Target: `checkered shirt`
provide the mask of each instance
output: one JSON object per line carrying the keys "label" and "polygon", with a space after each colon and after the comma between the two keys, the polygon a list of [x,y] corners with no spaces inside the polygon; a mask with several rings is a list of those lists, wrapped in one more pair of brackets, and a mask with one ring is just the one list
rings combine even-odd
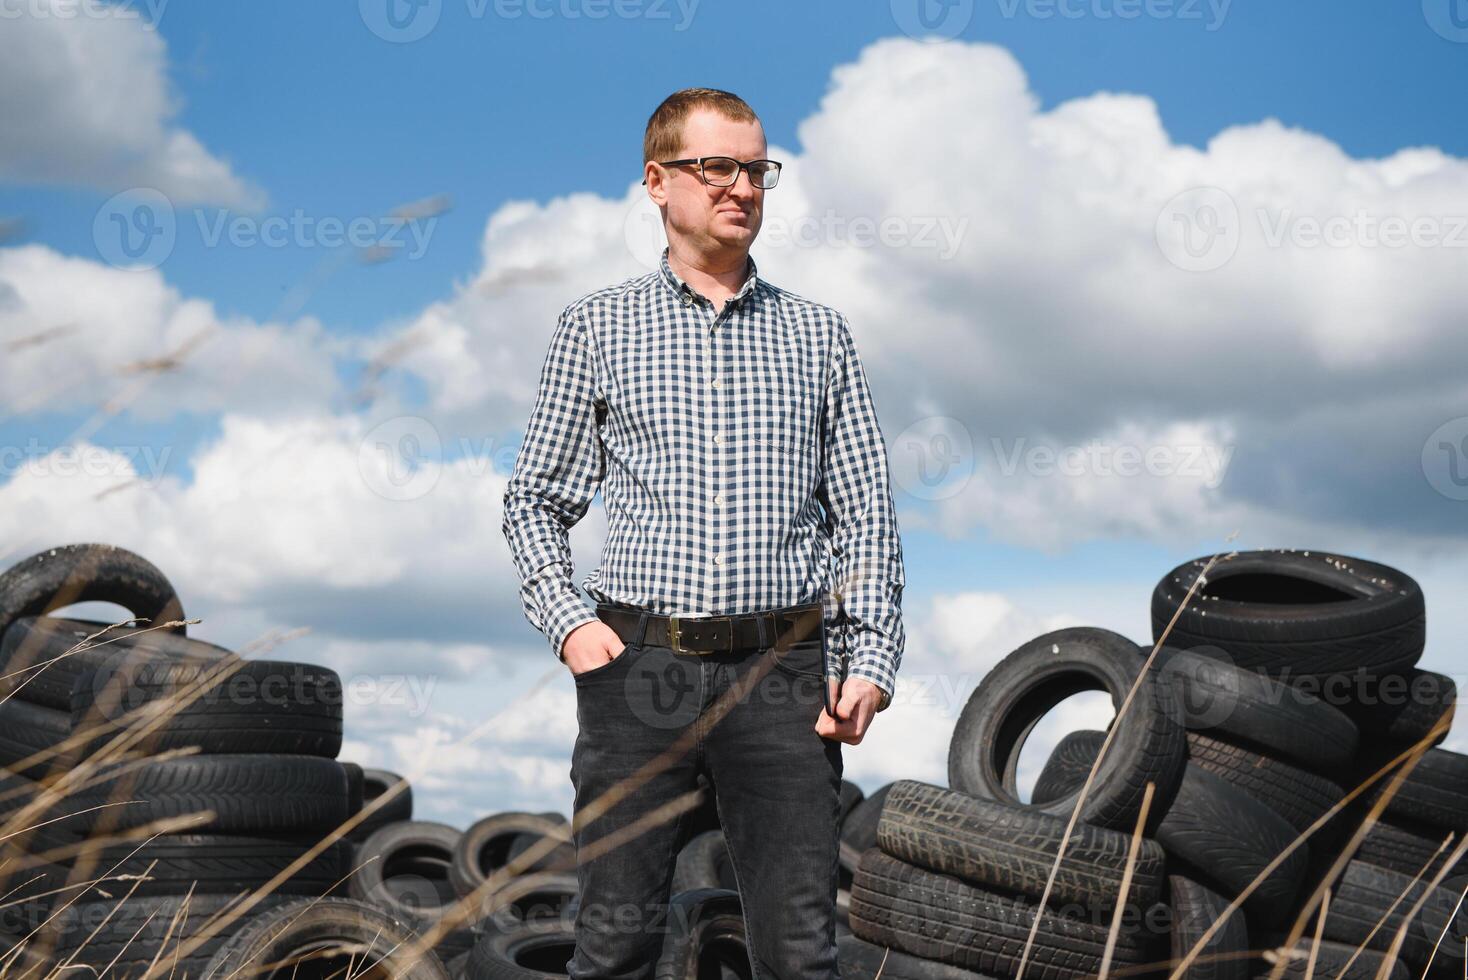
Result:
{"label": "checkered shirt", "polygon": [[598,618],[574,587],[569,535],[600,487],[610,523],[601,563],[581,583],[590,597],[681,617],[740,614],[821,600],[831,656],[829,670],[870,680],[882,690],[881,709],[889,704],[906,639],[899,606],[906,579],[884,444],[860,357],[843,314],[759,279],[751,256],[745,283],[720,311],[673,272],[665,247],[658,270],[589,293],[563,309],[550,339],[525,437],[503,497],[503,530],[522,584],[520,596],[527,620],[547,637],[559,659],[565,637],[577,626]]}

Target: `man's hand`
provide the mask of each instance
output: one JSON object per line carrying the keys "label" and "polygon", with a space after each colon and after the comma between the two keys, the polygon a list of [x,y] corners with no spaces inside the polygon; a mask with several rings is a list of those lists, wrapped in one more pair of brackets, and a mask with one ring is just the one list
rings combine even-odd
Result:
{"label": "man's hand", "polygon": [[621,655],[626,645],[612,628],[599,619],[584,623],[571,631],[563,642],[562,655],[574,676],[603,665]]}
{"label": "man's hand", "polygon": [[882,699],[882,690],[876,684],[859,677],[848,677],[844,682],[834,677],[828,677],[826,681],[831,691],[837,717],[833,718],[823,707],[815,729],[819,735],[852,744],[860,743]]}

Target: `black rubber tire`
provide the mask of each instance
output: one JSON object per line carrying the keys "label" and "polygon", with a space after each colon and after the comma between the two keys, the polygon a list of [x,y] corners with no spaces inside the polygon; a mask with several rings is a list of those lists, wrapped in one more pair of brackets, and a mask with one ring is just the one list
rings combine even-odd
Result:
{"label": "black rubber tire", "polygon": [[876,945],[853,934],[837,938],[838,957],[842,980],[876,980],[880,972],[881,980],[991,980],[986,975],[934,960],[913,956],[896,949]]}
{"label": "black rubber tire", "polygon": [[554,919],[573,927],[578,900],[579,882],[575,873],[555,873],[541,872],[515,878],[471,912],[474,926],[482,930],[514,928],[524,923]]}
{"label": "black rubber tire", "polygon": [[[1439,869],[1441,862],[1451,853],[1453,841],[1439,853],[1439,847],[1450,832],[1414,825],[1378,820],[1362,839],[1354,857],[1368,864],[1412,876],[1422,873],[1424,878],[1430,878]],[[1455,867],[1448,872],[1448,877],[1468,873],[1468,856],[1464,856]]]}
{"label": "black rubber tire", "polygon": [[661,952],[654,970],[654,980],[696,980],[714,975],[714,971],[748,980],[752,974],[740,897],[737,891],[716,888],[692,890],[672,895]]}
{"label": "black rubber tire", "polygon": [[[216,834],[164,834],[147,841],[133,841],[92,847],[77,859],[78,881],[102,876],[139,875],[140,879],[132,895],[180,894],[188,891],[230,893],[259,888],[321,840],[315,834],[268,837]],[[279,894],[323,895],[335,886],[344,890],[344,844],[336,840],[273,890]],[[113,895],[133,882],[107,881],[95,887]],[[93,899],[103,900],[107,895],[91,895]]]}
{"label": "black rubber tire", "polygon": [[1031,803],[1037,805],[1054,801],[1078,789],[1084,782],[1105,738],[1105,731],[1081,730],[1064,735],[1052,750],[1031,791]]}
{"label": "black rubber tire", "polygon": [[385,793],[389,787],[402,783],[402,788],[381,808],[370,815],[347,835],[358,842],[365,841],[373,832],[388,824],[411,820],[413,811],[412,788],[405,778],[391,771],[375,768],[363,768],[363,809]]}
{"label": "black rubber tire", "polygon": [[859,786],[848,780],[842,779],[840,786],[839,821],[844,823],[845,819],[865,798],[864,793]]}
{"label": "black rubber tire", "polygon": [[262,964],[282,964],[281,970],[290,975],[292,959],[335,945],[354,951],[358,958],[378,964],[384,975],[410,980],[447,980],[447,973],[441,961],[430,951],[409,961],[398,951],[414,943],[414,931],[411,925],[367,904],[345,898],[330,897],[290,900],[248,920],[221,945],[199,976],[204,980],[257,975]]}
{"label": "black rubber tire", "polygon": [[[1344,790],[1329,779],[1252,750],[1229,744],[1196,732],[1187,732],[1189,762],[1217,775],[1238,787],[1282,816],[1298,831],[1303,831],[1344,797]],[[1078,732],[1068,736],[1056,748],[1065,752],[1058,760],[1054,752],[1044,771],[1046,798],[1072,791],[1082,783],[1104,735],[1099,732]]]}
{"label": "black rubber tire", "polygon": [[[96,827],[135,828],[160,817],[214,811],[213,820],[188,828],[190,832],[266,834],[332,830],[345,820],[347,804],[346,773],[334,759],[272,754],[239,754],[235,755],[200,755],[130,762],[108,768],[113,775],[71,795],[63,804],[71,815],[63,823],[74,832],[89,833]],[[108,803],[115,805],[85,813],[78,811]]]}
{"label": "black rubber tire", "polygon": [[[1050,632],[1028,642],[1004,658],[980,683],[960,713],[950,744],[948,763],[948,785],[962,793],[1021,806],[1016,783],[1018,762],[1026,737],[1050,710],[1077,692],[1096,689],[1105,691],[1119,711],[1143,664],[1137,646],[1118,633],[1091,627],[1073,627]],[[1147,782],[1156,785],[1149,823],[1153,827],[1175,793],[1185,762],[1185,738],[1171,701],[1172,693],[1153,667],[1143,678],[1125,716],[1112,722],[1119,727],[1079,815],[1083,821],[1104,828],[1130,831],[1136,824]],[[1076,803],[1076,794],[1032,806],[1052,815],[1067,817]]]}
{"label": "black rubber tire", "polygon": [[737,884],[722,830],[711,830],[703,833],[692,839],[681,849],[676,857],[670,887],[671,894],[711,888],[737,891]]}
{"label": "black rubber tire", "polygon": [[[1434,747],[1424,753],[1386,805],[1384,812],[1395,820],[1411,821],[1430,828],[1456,831],[1460,834],[1468,830],[1468,755]],[[1363,753],[1359,761],[1358,782],[1375,772],[1401,750],[1396,747],[1387,747],[1381,750]],[[1389,785],[1396,771],[1392,769],[1361,795],[1363,799],[1376,799]]]}
{"label": "black rubber tire", "polygon": [[[170,582],[158,568],[139,555],[113,545],[101,543],[80,543],[49,548],[25,558],[0,574],[0,634],[21,616],[38,616],[85,600],[115,603],[148,625],[185,619],[183,608]],[[187,628],[182,623],[165,629],[183,636]]]}
{"label": "black rubber tire", "polygon": [[434,922],[457,898],[449,878],[451,864],[464,832],[444,823],[414,820],[390,824],[373,833],[358,849],[355,862],[360,866],[349,880],[350,897],[384,909],[407,922],[416,924]]}
{"label": "black rubber tire", "polygon": [[340,761],[347,776],[348,806],[348,815],[355,815],[362,809],[364,802],[364,773],[362,768],[358,763],[347,761]]}
{"label": "black rubber tire", "polygon": [[[343,690],[338,672],[318,665],[280,660],[234,660],[230,667],[219,662],[142,660],[129,655],[114,655],[79,676],[71,695],[70,719],[73,730],[82,731],[104,723],[140,723],[150,714],[145,708],[187,695],[187,703],[169,706],[169,717],[151,731],[139,744],[152,752],[193,745],[206,754],[274,753],[335,758],[342,743]],[[111,726],[90,742],[93,751],[117,735],[117,728]],[[216,677],[205,689],[193,691],[204,676]]]}
{"label": "black rubber tire", "polygon": [[[1171,857],[1202,873],[1205,880],[1231,899],[1239,895],[1271,861],[1296,839],[1296,833],[1284,818],[1218,776],[1189,763],[1177,795],[1157,829],[1156,838]],[[1294,850],[1245,901],[1244,910],[1269,922],[1288,913],[1309,861],[1308,846],[1304,844]]]}
{"label": "black rubber tire", "polygon": [[485,883],[490,873],[506,866],[529,845],[549,837],[558,842],[552,849],[528,867],[524,873],[551,871],[576,871],[576,853],[567,822],[528,812],[512,811],[488,816],[477,821],[461,834],[451,858],[449,880],[458,896],[466,896]]}
{"label": "black rubber tire", "polygon": [[[1170,971],[1188,955],[1210,927],[1223,916],[1230,901],[1207,885],[1180,874],[1172,874],[1168,876],[1169,902],[1172,910],[1170,938]],[[1202,947],[1197,957],[1183,976],[1189,980],[1246,980],[1251,974],[1249,935],[1245,915],[1239,910],[1228,916],[1223,925]]]}
{"label": "black rubber tire", "polygon": [[877,831],[885,801],[894,784],[887,783],[857,804],[841,823],[841,840],[857,853],[876,846],[877,841]]}
{"label": "black rubber tire", "polygon": [[32,779],[43,779],[52,774],[68,771],[85,757],[76,745],[63,749],[57,748],[72,736],[70,716],[67,712],[37,704],[13,696],[0,701],[0,766]]}
{"label": "black rubber tire", "polygon": [[6,674],[15,674],[0,683],[0,694],[10,693],[31,702],[63,710],[71,708],[71,693],[78,680],[105,663],[124,659],[134,662],[196,661],[204,664],[233,655],[227,649],[173,632],[134,626],[115,626],[100,620],[28,615],[16,618],[0,638],[0,661]]}
{"label": "black rubber tire", "polygon": [[[54,810],[50,813],[37,813],[22,821],[23,828],[9,827],[5,832],[12,835],[3,843],[19,852],[34,856],[39,855],[65,863],[70,861],[69,857],[48,853],[59,848],[76,845],[80,838],[76,832],[60,824],[43,823],[57,814]],[[0,769],[0,821],[11,821],[15,812],[32,802],[42,790],[41,785],[25,776]],[[77,808],[68,801],[62,801],[63,813]]]}
{"label": "black rubber tire", "polygon": [[[876,944],[995,976],[1013,976],[1037,909],[1034,904],[972,886],[953,877],[911,866],[874,849],[864,853],[852,885],[850,918],[852,933]],[[1109,919],[1057,913],[1054,908],[1044,910],[1025,974],[1040,980],[1067,980],[1098,974],[1109,929]],[[1143,926],[1119,931],[1112,962],[1117,967],[1147,962],[1156,938]]]}
{"label": "black rubber tire", "polygon": [[[1453,711],[1456,703],[1456,684],[1452,678],[1439,673],[1414,668],[1401,675],[1389,675],[1376,681],[1376,687],[1365,689],[1374,696],[1371,703],[1363,703],[1365,699],[1354,699],[1342,706],[1357,724],[1363,735],[1400,743],[1413,743],[1427,737],[1447,713]],[[1433,738],[1431,744],[1440,744],[1448,736],[1451,718]]]}
{"label": "black rubber tire", "polygon": [[[990,890],[1016,893],[1036,900],[1042,895],[1056,855],[1065,836],[1066,820],[1029,808],[996,803],[910,779],[895,782],[882,811],[878,831],[878,846],[889,856]],[[1090,909],[1114,909],[1128,862],[1130,835],[1078,823],[1067,846],[1050,895],[1057,904],[1079,903]],[[1165,856],[1157,842],[1143,839],[1134,868],[1127,902],[1147,906],[1161,897]]]}
{"label": "black rubber tire", "polygon": [[[182,944],[195,937],[212,917],[227,915],[248,893],[196,893],[191,896],[175,895],[136,896],[120,902],[125,886],[116,898],[100,901],[78,902],[67,908],[30,941],[37,952],[54,951],[61,962],[75,954],[71,967],[62,971],[60,976],[89,975],[94,971],[76,968],[81,964],[99,969],[118,959],[104,975],[107,979],[140,977],[161,948],[165,951],[159,958],[166,977]],[[199,976],[205,964],[241,924],[292,900],[289,896],[268,895],[201,944],[197,950],[178,962],[178,975]]]}
{"label": "black rubber tire", "polygon": [[[1405,916],[1430,885],[1426,880],[1413,881],[1412,877],[1351,859],[1335,886],[1323,931],[1324,938],[1381,951],[1388,949]],[[1458,902],[1458,894],[1445,888],[1432,888],[1421,910],[1406,930],[1400,953],[1402,960],[1420,970],[1425,965],[1437,940]],[[1460,910],[1454,921],[1459,924],[1437,950],[1438,965],[1452,964],[1460,975],[1463,970],[1462,944],[1451,940],[1468,932],[1468,913]]]}
{"label": "black rubber tire", "polygon": [[[1382,564],[1327,552],[1280,549],[1238,552],[1217,561],[1166,637],[1167,645],[1183,649],[1213,647],[1224,650],[1235,665],[1279,675],[1325,677],[1363,669],[1377,674],[1402,673],[1415,665],[1422,654],[1425,637],[1425,605],[1420,587],[1408,574]],[[1210,558],[1203,556],[1172,569],[1156,585],[1150,604],[1154,640],[1158,640]]]}
{"label": "black rubber tire", "polygon": [[[1375,980],[1384,958],[1381,953],[1368,949],[1357,951],[1356,946],[1321,939],[1313,977],[1323,980]],[[1305,980],[1311,944],[1310,938],[1302,938],[1295,947],[1299,957],[1290,959],[1281,976],[1287,980]],[[1410,980],[1412,975],[1400,958],[1393,962],[1387,974],[1387,980]],[[1261,945],[1261,949],[1279,949],[1287,937],[1283,935],[1269,935]],[[1254,977],[1259,978],[1268,976],[1273,964],[1261,963],[1255,969]],[[1341,973],[1348,962],[1352,962],[1349,971]]]}
{"label": "black rubber tire", "polygon": [[550,980],[567,976],[564,963],[568,963],[575,951],[575,929],[559,921],[524,924],[507,929],[486,931],[471,952],[465,971],[466,980]]}
{"label": "black rubber tire", "polygon": [[1257,751],[1215,739],[1202,733],[1190,732],[1188,736],[1188,757],[1190,762],[1232,783],[1282,816],[1298,831],[1303,831],[1344,798],[1345,790],[1332,780]]}
{"label": "black rubber tire", "polygon": [[1172,684],[1179,722],[1189,731],[1200,732],[1224,741],[1254,746],[1316,772],[1335,773],[1352,763],[1360,737],[1357,727],[1343,711],[1308,692],[1258,671],[1243,669],[1204,654],[1163,646],[1156,655],[1162,677]]}

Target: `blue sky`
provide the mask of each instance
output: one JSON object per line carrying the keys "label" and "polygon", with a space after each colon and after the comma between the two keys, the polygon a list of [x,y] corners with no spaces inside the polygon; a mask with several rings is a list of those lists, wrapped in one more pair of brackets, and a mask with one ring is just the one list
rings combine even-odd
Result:
{"label": "blue sky", "polygon": [[[1430,611],[1427,665],[1457,674],[1468,523],[1438,445],[1468,436],[1461,246],[1268,243],[1272,220],[1422,219],[1449,239],[1468,210],[1468,140],[1460,100],[1468,74],[1468,14],[1457,0],[1396,3],[980,0],[946,5],[948,37],[914,38],[915,4],[622,2],[628,16],[591,17],[597,0],[425,2],[416,41],[390,40],[381,2],[115,5],[112,20],[45,16],[52,0],[36,0],[0,40],[0,340],[68,325],[77,332],[0,361],[0,546],[14,558],[62,541],[107,539],[140,550],[174,576],[207,640],[239,645],[270,629],[310,627],[314,639],[290,653],[367,674],[414,668],[441,680],[434,715],[366,707],[348,723],[352,751],[369,764],[400,767],[502,706],[504,752],[465,756],[422,797],[438,816],[462,824],[495,799],[534,809],[566,804],[568,678],[531,711],[561,719],[544,731],[514,702],[553,661],[520,612],[499,522],[499,494],[556,312],[584,291],[645,269],[626,230],[636,213],[642,128],[657,102],[683,85],[726,87],[752,102],[789,169],[771,199],[768,223],[825,214],[962,221],[963,237],[952,258],[822,239],[815,248],[753,248],[771,279],[850,314],[893,454],[906,557],[910,676],[946,671],[972,679],[1019,642],[1059,625],[1099,624],[1145,641],[1151,585],[1176,562],[1229,547],[1319,547],[1395,563],[1424,582]],[[436,200],[421,246],[370,265],[312,235],[283,247],[207,241],[208,228],[286,218],[364,220]],[[1222,451],[1227,473],[1175,470],[1139,479],[1002,470],[1007,449],[1088,444]],[[872,785],[901,773],[934,780],[952,706],[898,709],[850,761],[853,777]],[[1215,188],[1244,216],[1237,257],[1191,271],[1154,230],[1180,193]],[[125,269],[106,238],[114,195],[164,189],[177,237],[156,267]],[[433,489],[399,500],[363,453],[374,432],[409,417],[427,421]],[[973,475],[946,495],[916,485],[905,447],[937,434],[965,442]],[[203,326],[215,337],[119,411],[99,413],[129,382],[124,365],[174,349]],[[104,465],[101,475],[15,472],[14,460],[64,445],[84,428]],[[605,517],[599,505],[576,532],[578,583],[594,565]],[[473,795],[455,794],[453,772],[488,773]]]}

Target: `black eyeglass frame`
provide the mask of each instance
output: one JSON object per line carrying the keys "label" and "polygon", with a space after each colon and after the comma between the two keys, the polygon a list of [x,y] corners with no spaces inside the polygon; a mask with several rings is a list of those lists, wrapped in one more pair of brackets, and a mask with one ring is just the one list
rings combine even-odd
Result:
{"label": "black eyeglass frame", "polygon": [[[693,164],[698,165],[700,179],[709,186],[724,187],[734,186],[738,180],[740,172],[750,173],[751,182],[756,189],[767,190],[778,184],[779,176],[783,166],[782,162],[771,159],[760,159],[742,162],[726,155],[712,155],[695,158],[661,161],[657,162],[662,166]],[[703,169],[704,161],[713,159],[732,160],[737,167],[732,180],[726,184],[716,184],[708,180]],[[753,176],[749,169],[753,164],[766,163],[773,165],[776,179],[776,184],[769,187],[753,184]],[[646,184],[646,177],[641,183]]]}

